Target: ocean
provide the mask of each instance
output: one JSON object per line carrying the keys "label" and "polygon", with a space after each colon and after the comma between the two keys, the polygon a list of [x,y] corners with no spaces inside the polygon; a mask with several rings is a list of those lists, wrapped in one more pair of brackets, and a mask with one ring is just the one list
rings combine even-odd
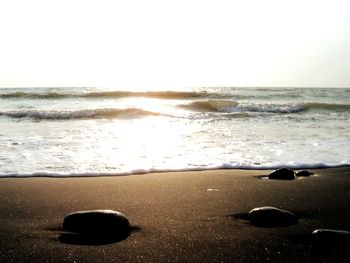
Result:
{"label": "ocean", "polygon": [[283,166],[295,169],[349,166],[350,159],[350,89],[327,88],[241,88],[222,87],[218,88],[190,88],[173,91],[128,91],[99,88],[0,88],[0,177],[50,176],[54,177],[77,176],[121,175],[162,171],[174,171],[239,168],[246,169],[272,169]]}

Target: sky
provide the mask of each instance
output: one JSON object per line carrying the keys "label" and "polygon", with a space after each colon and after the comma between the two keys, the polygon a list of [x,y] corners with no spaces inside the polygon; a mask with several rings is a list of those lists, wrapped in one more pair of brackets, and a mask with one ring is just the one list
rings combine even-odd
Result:
{"label": "sky", "polygon": [[102,0],[22,0],[0,0],[0,87],[77,87],[111,87],[121,89],[170,89],[188,87],[233,86],[340,87],[350,87],[350,2],[339,0],[292,0],[235,0],[228,1],[222,0],[179,0],[175,1],[159,0],[136,1]]}

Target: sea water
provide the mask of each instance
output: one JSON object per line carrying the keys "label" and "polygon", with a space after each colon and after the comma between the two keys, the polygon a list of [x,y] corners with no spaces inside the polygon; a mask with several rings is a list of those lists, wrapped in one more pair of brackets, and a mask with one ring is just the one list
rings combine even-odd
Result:
{"label": "sea water", "polygon": [[177,170],[200,170],[220,168],[238,168],[253,169],[274,168],[282,166],[298,169],[304,168],[333,167],[350,165],[350,89],[327,88],[240,88],[222,87],[173,90],[129,91],[99,88],[0,88],[0,176],[70,176],[115,175]]}

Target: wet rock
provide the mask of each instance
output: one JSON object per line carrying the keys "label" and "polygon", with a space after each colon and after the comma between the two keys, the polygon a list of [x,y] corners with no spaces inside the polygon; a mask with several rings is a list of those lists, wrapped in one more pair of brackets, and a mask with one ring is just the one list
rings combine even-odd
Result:
{"label": "wet rock", "polygon": [[293,225],[297,223],[298,219],[296,215],[295,215],[291,212],[277,208],[268,206],[264,206],[266,207],[260,207],[252,209],[248,214],[251,224],[261,227],[281,227]]}
{"label": "wet rock", "polygon": [[348,248],[350,248],[350,232],[348,231],[341,230],[323,229],[318,229],[312,232],[312,240],[314,245],[326,247]]}
{"label": "wet rock", "polygon": [[289,180],[291,180],[295,179],[295,176],[294,171],[286,168],[282,168],[274,171],[270,174],[268,176],[269,179]]}
{"label": "wet rock", "polygon": [[300,177],[308,177],[312,175],[313,173],[306,170],[302,170],[297,172],[296,171],[295,176]]}
{"label": "wet rock", "polygon": [[119,212],[111,210],[91,210],[89,211],[80,211],[68,214],[64,219],[63,224],[63,228],[68,231],[78,234],[82,236],[91,237],[114,237],[122,239],[128,236],[130,232],[130,225],[129,221],[125,215]]}

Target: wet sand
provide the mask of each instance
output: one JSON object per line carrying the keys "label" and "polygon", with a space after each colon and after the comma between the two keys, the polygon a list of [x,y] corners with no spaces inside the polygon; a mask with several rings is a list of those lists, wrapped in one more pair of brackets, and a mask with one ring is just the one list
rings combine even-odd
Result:
{"label": "wet sand", "polygon": [[[340,262],[350,260],[350,250],[333,246],[320,248],[313,245],[310,236],[313,230],[321,228],[340,229],[350,231],[350,168],[337,168],[314,170],[316,176],[289,181],[261,179],[257,176],[267,175],[270,171],[244,170],[220,170],[193,172],[160,173],[124,176],[84,178],[0,178],[0,262]],[[127,239],[111,243],[97,242],[92,244],[83,240],[72,240],[65,238],[65,233],[61,227],[64,216],[74,211],[92,209],[111,209],[125,213],[134,229]],[[252,226],[243,216],[252,209],[261,206],[273,206],[293,212],[300,218],[299,223],[288,227],[268,228]]]}

